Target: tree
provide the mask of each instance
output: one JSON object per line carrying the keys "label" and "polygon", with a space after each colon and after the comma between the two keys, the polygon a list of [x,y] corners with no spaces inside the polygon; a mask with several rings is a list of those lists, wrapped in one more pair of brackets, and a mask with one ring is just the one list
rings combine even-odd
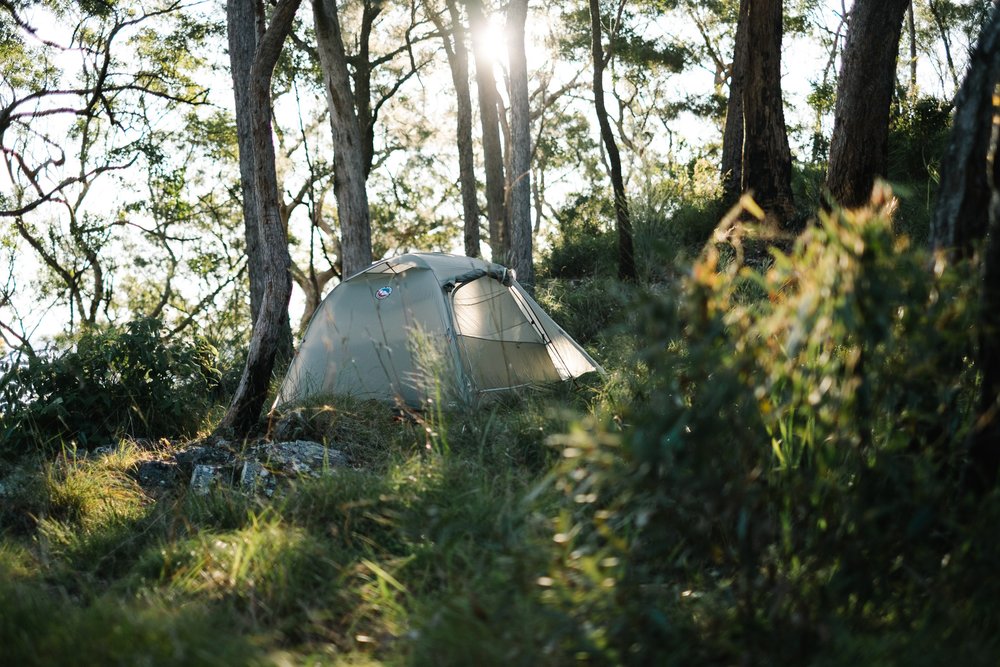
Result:
{"label": "tree", "polygon": [[834,199],[850,209],[869,202],[875,178],[887,176],[890,108],[894,92],[896,67],[904,14],[910,0],[856,0],[851,10],[837,91],[834,127],[831,142],[829,164],[826,186]]}
{"label": "tree", "polygon": [[[977,361],[981,375],[980,393],[977,407],[979,416],[971,432],[969,449],[972,466],[973,488],[987,489],[995,486],[1000,468],[1000,341],[1000,227],[1000,81],[993,77],[991,131],[986,170],[990,192],[988,223],[983,263],[979,318]],[[984,32],[983,49],[992,61],[991,67],[994,71],[1000,63],[1000,12],[998,12],[988,32]],[[983,97],[988,90],[980,93]]]}
{"label": "tree", "polygon": [[[612,56],[611,48],[605,53],[602,43],[602,31],[599,0],[589,0],[591,27],[593,68],[593,92],[602,141],[608,156],[614,199],[614,204],[618,237],[618,276],[623,280],[634,280],[636,276],[631,219],[625,189],[620,155],[608,117],[603,80],[606,67]],[[620,22],[624,1],[618,3],[618,12],[611,28],[611,42],[614,43],[616,27]]]}
{"label": "tree", "polygon": [[743,97],[742,92],[746,85],[746,67],[748,56],[748,23],[743,17],[743,4],[741,0],[741,10],[738,16],[734,45],[734,53],[730,68],[730,90],[727,106],[722,149],[721,166],[724,199],[727,206],[735,204],[742,192],[743,185],[742,164],[744,135],[743,116]]}
{"label": "tree", "polygon": [[[216,433],[242,437],[248,435],[256,424],[266,394],[279,344],[283,324],[287,325],[287,312],[291,289],[290,262],[287,239],[279,208],[271,119],[271,77],[301,0],[280,0],[273,12],[270,24],[257,41],[249,76],[249,97],[253,154],[254,158],[253,186],[262,251],[260,259],[263,265],[264,287],[260,310],[255,320],[247,359],[237,390],[227,411],[216,429]],[[227,4],[227,19],[235,21],[235,13],[245,11],[245,5],[253,5],[253,0],[229,0]]]}
{"label": "tree", "polygon": [[[121,130],[129,123],[135,131],[142,119],[137,109],[156,97],[172,102],[196,103],[204,101],[204,89],[179,90],[177,77],[167,73],[164,67],[130,67],[119,58],[126,41],[147,22],[178,12],[181,4],[175,1],[144,11],[116,10],[109,4],[94,3],[92,13],[81,9],[72,28],[71,44],[63,46],[43,37],[19,12],[19,5],[8,0],[0,0],[4,54],[0,95],[0,146],[14,192],[0,197],[0,217],[18,218],[63,195],[66,191],[101,174],[130,166],[138,151],[139,141],[128,147],[120,146],[97,167],[74,170],[74,160],[68,160],[60,135],[72,119],[92,124],[91,140],[100,121]],[[80,76],[63,87],[53,60],[57,57],[71,58],[79,54]]]}
{"label": "tree", "polygon": [[[118,310],[161,318],[168,307],[182,316],[173,328],[186,328],[206,306],[181,297],[174,275],[186,260],[195,263],[204,257],[193,241],[191,209],[184,204],[171,211],[185,174],[167,165],[177,129],[163,127],[160,118],[190,118],[206,100],[206,91],[190,77],[204,64],[197,54],[211,29],[186,15],[180,2],[167,2],[139,8],[128,3],[86,3],[49,15],[45,7],[35,5],[30,20],[18,12],[27,7],[0,0],[0,29],[5,56],[0,62],[0,146],[6,182],[0,195],[0,216],[12,220],[12,230],[40,265],[32,297],[35,304],[47,297],[70,310],[65,330],[115,319]],[[127,181],[126,174],[145,171],[149,188],[160,196],[129,202],[130,188],[115,185],[116,199],[108,201],[106,188],[114,176]],[[31,24],[49,21],[70,36],[65,44],[56,41],[58,33]],[[127,279],[129,263],[143,274],[142,289],[136,289]],[[232,284],[232,273],[219,285],[210,286],[206,300]],[[149,219],[133,220],[141,210]]]}
{"label": "tree", "polygon": [[472,129],[472,109],[468,62],[467,31],[462,21],[456,0],[445,0],[451,24],[451,31],[447,29],[442,18],[431,8],[428,13],[442,39],[442,45],[448,61],[456,94],[456,143],[458,152],[460,188],[463,206],[464,249],[467,256],[480,257],[479,209],[474,164]]}
{"label": "tree", "polygon": [[[734,53],[733,74],[723,151],[724,156],[740,155],[738,161],[727,168],[731,176],[739,172],[741,192],[750,191],[771,222],[782,228],[790,221],[795,211],[791,186],[791,157],[784,118],[781,88],[782,1],[778,0],[741,0]],[[737,132],[734,123],[742,124],[742,133]]]}
{"label": "tree", "polygon": [[517,274],[519,282],[530,292],[534,291],[534,272],[532,252],[531,195],[530,181],[531,155],[531,138],[527,67],[525,48],[525,28],[528,10],[528,0],[511,0],[508,7],[507,24],[511,114],[511,134],[512,154],[510,175],[511,203],[511,217],[510,262]]}
{"label": "tree", "polygon": [[489,239],[493,261],[506,263],[509,243],[505,230],[507,215],[504,192],[505,188],[504,156],[501,141],[500,121],[504,112],[494,76],[494,54],[487,53],[480,39],[475,38],[488,33],[489,25],[481,0],[466,0],[465,4],[476,44],[474,50],[475,70],[482,136]]}
{"label": "tree", "polygon": [[[248,273],[250,288],[251,322],[256,322],[260,312],[266,286],[263,240],[261,234],[262,227],[259,218],[261,208],[258,203],[254,174],[256,162],[253,132],[252,104],[249,98],[251,87],[251,70],[257,49],[257,43],[263,28],[263,20],[258,20],[257,12],[259,8],[252,2],[227,2],[227,28],[232,81],[235,100],[235,115],[239,153],[240,175]],[[279,337],[279,358],[290,359],[293,345],[290,325],[287,318],[282,322]]]}
{"label": "tree", "polygon": [[[431,31],[421,31],[415,7],[410,6],[401,35],[393,33],[387,41],[389,46],[382,52],[374,53],[373,36],[388,29],[383,20],[388,4],[379,0],[362,0],[359,25],[346,33],[356,35],[357,53],[348,52],[344,39],[343,16],[335,0],[314,0],[314,20],[319,58],[327,96],[334,147],[335,192],[341,229],[341,253],[344,276],[349,276],[372,262],[371,219],[366,183],[375,162],[375,131],[382,108],[430,59],[419,60],[413,50],[414,45],[430,38]],[[376,75],[386,72],[390,77],[379,80]],[[394,64],[399,59],[406,64]]]}
{"label": "tree", "polygon": [[1000,61],[995,57],[1000,39],[996,32],[997,16],[995,12],[992,21],[983,31],[971,58],[968,74],[958,94],[952,132],[942,163],[939,195],[931,223],[930,238],[932,247],[937,250],[946,250],[960,256],[970,256],[976,244],[986,236],[989,223],[988,212],[991,195],[988,177],[985,167],[987,150],[990,144],[991,95],[993,83],[1000,80]]}
{"label": "tree", "polygon": [[968,487],[981,492],[995,485],[1000,467],[1000,320],[1000,159],[1000,126],[996,114],[1000,113],[1000,11],[995,11],[990,22],[983,30],[971,57],[968,74],[960,90],[950,142],[942,166],[942,181],[932,229],[932,240],[937,248],[952,250],[960,256],[970,254],[975,246],[985,239],[977,337],[976,365],[981,376],[977,409],[978,417],[969,436],[970,465],[966,477]]}
{"label": "tree", "polygon": [[[349,276],[368,266],[372,260],[370,214],[365,183],[370,164],[370,156],[366,167],[364,148],[366,143],[355,106],[355,94],[351,88],[347,54],[343,39],[336,0],[314,0],[313,7],[318,50],[326,88],[334,147],[335,189],[341,232],[341,256],[344,276]],[[366,3],[366,15],[370,3]]]}

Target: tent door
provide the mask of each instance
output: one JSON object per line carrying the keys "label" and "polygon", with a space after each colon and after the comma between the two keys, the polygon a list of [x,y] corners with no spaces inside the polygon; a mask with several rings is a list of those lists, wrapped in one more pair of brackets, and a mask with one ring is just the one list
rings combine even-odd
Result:
{"label": "tent door", "polygon": [[503,389],[543,382],[558,381],[560,377],[554,366],[546,349],[548,338],[514,291],[487,276],[460,285],[450,294],[456,337],[462,361],[476,390],[480,392]]}

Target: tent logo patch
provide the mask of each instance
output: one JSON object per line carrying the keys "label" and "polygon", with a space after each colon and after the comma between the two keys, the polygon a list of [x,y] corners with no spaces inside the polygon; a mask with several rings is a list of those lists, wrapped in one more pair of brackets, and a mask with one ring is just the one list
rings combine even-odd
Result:
{"label": "tent logo patch", "polygon": [[383,300],[392,294],[392,287],[388,286],[384,286],[375,291],[375,298],[378,300]]}

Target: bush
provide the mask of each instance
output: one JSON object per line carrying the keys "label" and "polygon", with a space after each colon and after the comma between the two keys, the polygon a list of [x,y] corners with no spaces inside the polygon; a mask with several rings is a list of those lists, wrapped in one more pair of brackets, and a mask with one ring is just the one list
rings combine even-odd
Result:
{"label": "bush", "polygon": [[126,435],[136,437],[166,437],[191,434],[198,428],[210,404],[210,391],[220,377],[215,366],[215,349],[206,343],[167,339],[161,335],[159,321],[142,318],[122,326],[87,330],[79,338],[72,350],[53,356],[32,356],[23,364],[8,368],[0,393],[0,456],[9,456],[37,446],[50,452],[64,446],[88,448],[108,443]]}
{"label": "bush", "polygon": [[[678,259],[694,256],[707,240],[725,211],[718,199],[705,199],[671,191],[653,193],[648,196],[635,198],[630,204],[634,252],[637,274],[642,282],[655,284],[669,281],[674,278]],[[558,233],[553,236],[550,250],[541,263],[540,276],[574,280],[597,277],[610,278],[618,274],[618,237],[611,197],[593,196],[579,196],[574,203],[557,214]]]}
{"label": "bush", "polygon": [[[562,510],[553,519],[555,542],[563,547],[551,572],[550,600],[585,630],[575,649],[600,662],[639,664],[808,664],[821,658],[830,664],[906,654],[905,663],[938,664],[957,656],[985,665],[995,653],[1000,617],[987,599],[994,590],[973,593],[992,577],[987,562],[1000,556],[1000,540],[981,518],[998,510],[996,494],[964,510],[957,480],[976,378],[967,363],[976,301],[972,268],[939,266],[932,273],[928,256],[893,234],[888,210],[833,213],[805,233],[789,256],[779,253],[766,276],[733,267],[721,270],[714,247],[695,267],[681,297],[650,299],[643,322],[650,382],[634,386],[633,429],[621,435],[612,425],[593,422],[552,442],[564,450],[557,486],[566,495]],[[756,285],[763,298],[742,300],[747,282]]]}
{"label": "bush", "polygon": [[614,221],[614,211],[610,197],[580,195],[574,202],[557,213],[556,218],[558,233],[553,239],[551,249],[543,259],[540,268],[540,275],[556,278],[575,279],[600,275],[612,275],[616,274],[617,248],[617,238],[607,221]]}
{"label": "bush", "polygon": [[898,105],[894,105],[890,123],[888,176],[902,196],[900,219],[904,230],[917,242],[923,242],[928,238],[934,202],[936,201],[941,157],[945,152],[951,127],[951,104],[931,97],[921,97],[915,100],[905,99]]}

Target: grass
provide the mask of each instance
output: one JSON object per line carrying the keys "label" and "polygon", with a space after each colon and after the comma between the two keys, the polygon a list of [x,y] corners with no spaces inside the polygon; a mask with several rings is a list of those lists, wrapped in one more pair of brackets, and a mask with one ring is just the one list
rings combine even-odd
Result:
{"label": "grass", "polygon": [[[90,458],[60,457],[16,491],[32,525],[17,527],[16,510],[5,514],[0,566],[0,637],[10,664],[371,664],[402,661],[417,664],[536,664],[542,647],[534,640],[546,619],[532,602],[547,566],[548,533],[538,508],[525,498],[542,481],[554,458],[544,439],[567,426],[571,408],[583,405],[578,393],[560,387],[534,396],[509,397],[478,413],[445,416],[446,423],[428,424],[400,417],[385,405],[344,400],[300,407],[300,434],[342,447],[354,466],[335,475],[298,481],[274,499],[255,498],[222,488],[200,498],[183,492],[150,499],[128,474],[141,452],[127,444],[112,454]],[[432,446],[427,432],[432,429],[449,441],[447,449]],[[487,645],[473,640],[493,636]]]}
{"label": "grass", "polygon": [[303,405],[282,425],[288,437],[321,441],[346,453],[352,465],[320,478],[302,478],[266,498],[218,487],[203,497],[181,490],[148,496],[131,477],[142,451],[127,443],[110,454],[3,462],[0,521],[0,664],[443,665],[996,664],[1000,653],[995,566],[999,553],[1000,491],[964,498],[958,479],[977,381],[968,356],[976,300],[971,265],[928,273],[926,257],[895,237],[886,216],[841,214],[821,220],[788,255],[776,252],[770,266],[740,270],[713,244],[679,284],[609,293],[601,279],[551,282],[539,292],[551,311],[593,351],[609,372],[542,390],[502,396],[476,410],[404,414],[379,403],[340,399]]}

